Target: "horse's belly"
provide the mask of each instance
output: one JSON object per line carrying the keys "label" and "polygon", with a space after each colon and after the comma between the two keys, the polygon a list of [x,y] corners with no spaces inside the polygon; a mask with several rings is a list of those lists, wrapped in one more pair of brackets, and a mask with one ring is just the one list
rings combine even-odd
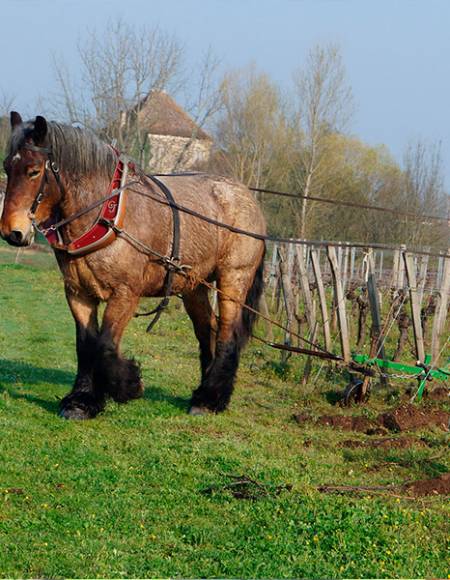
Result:
{"label": "horse's belly", "polygon": [[[179,265],[182,269],[183,273],[175,273],[173,277],[170,292],[172,294],[182,294],[190,291],[205,279],[211,279],[213,273],[216,267],[215,259],[211,257],[204,260],[200,263],[192,263],[192,261],[180,261]],[[142,295],[148,297],[157,297],[164,296],[166,292],[167,269],[159,265],[151,265],[145,270],[144,281],[144,287]]]}

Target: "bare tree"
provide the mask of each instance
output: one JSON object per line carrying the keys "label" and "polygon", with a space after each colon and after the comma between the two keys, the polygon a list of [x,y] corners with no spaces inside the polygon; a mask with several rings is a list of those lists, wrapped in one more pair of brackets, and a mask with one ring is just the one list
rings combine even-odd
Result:
{"label": "bare tree", "polygon": [[213,52],[210,47],[203,56],[201,63],[194,70],[190,76],[193,80],[185,85],[190,88],[186,97],[186,108],[193,120],[194,124],[191,136],[185,143],[176,160],[173,169],[175,171],[179,169],[184,163],[186,158],[189,154],[192,143],[197,139],[199,130],[205,127],[223,107],[223,95],[217,77],[220,66],[220,61]]}
{"label": "bare tree", "polygon": [[[320,187],[322,166],[330,142],[327,138],[330,134],[341,131],[345,128],[353,112],[352,92],[346,80],[346,76],[339,47],[333,45],[324,46],[316,46],[309,54],[304,68],[297,70],[294,76],[295,99],[297,103],[294,121],[298,141],[297,145],[298,153],[294,168],[294,176],[297,187],[306,198]],[[301,199],[298,232],[302,238],[307,234],[307,199]]]}
{"label": "bare tree", "polygon": [[59,109],[64,118],[70,122],[79,122],[101,134],[106,139],[116,141],[118,147],[134,152],[143,163],[147,139],[147,133],[142,126],[140,112],[148,96],[155,91],[171,90],[175,91],[179,86],[182,74],[182,47],[176,39],[158,28],[143,27],[136,29],[122,22],[112,25],[108,25],[103,32],[91,31],[79,41],[78,50],[81,62],[81,76],[76,80],[62,61],[54,58],[54,67],[59,90]]}
{"label": "bare tree", "polygon": [[279,90],[266,74],[258,73],[253,65],[249,67],[227,74],[222,82],[223,110],[215,128],[216,142],[222,153],[222,163],[227,173],[246,184],[263,187],[276,181],[280,186],[283,181],[283,174],[289,170],[289,164],[281,158],[290,150],[287,144],[290,138],[290,134]]}
{"label": "bare tree", "polygon": [[[409,144],[404,155],[404,175],[402,196],[399,200],[401,207],[418,215],[424,214],[439,215],[443,217],[449,217],[449,197],[444,187],[443,168],[439,142],[429,145],[421,140],[414,142]],[[431,245],[447,249],[450,244],[448,224],[439,225],[424,218],[423,221],[408,219],[403,220],[402,227],[403,241],[415,245]]]}
{"label": "bare tree", "polygon": [[64,62],[54,57],[54,69],[59,90],[57,95],[58,113],[71,123],[78,122],[92,129],[107,140],[116,142],[118,148],[129,152],[137,158],[141,165],[146,166],[152,156],[150,135],[152,126],[158,122],[157,112],[153,111],[152,101],[164,92],[175,94],[189,89],[188,109],[193,116],[194,124],[191,138],[187,139],[176,160],[174,169],[178,169],[189,155],[191,143],[197,138],[196,132],[205,125],[220,107],[221,101],[216,78],[219,63],[210,49],[205,55],[202,63],[195,68],[195,72],[187,74],[183,56],[183,47],[177,39],[157,27],[151,28],[145,26],[138,28],[120,22],[106,27],[104,31],[90,31],[80,39],[78,49],[81,65],[81,73],[78,79],[68,72]]}

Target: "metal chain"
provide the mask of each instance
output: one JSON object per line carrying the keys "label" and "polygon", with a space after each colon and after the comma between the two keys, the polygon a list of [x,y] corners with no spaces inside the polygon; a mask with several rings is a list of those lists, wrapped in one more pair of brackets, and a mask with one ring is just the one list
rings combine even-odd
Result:
{"label": "metal chain", "polygon": [[414,380],[419,378],[423,376],[427,373],[425,369],[422,370],[418,373],[414,375],[408,374],[390,374],[384,373],[379,369],[378,368],[378,373],[380,377],[388,379],[392,379],[407,380],[409,379]]}

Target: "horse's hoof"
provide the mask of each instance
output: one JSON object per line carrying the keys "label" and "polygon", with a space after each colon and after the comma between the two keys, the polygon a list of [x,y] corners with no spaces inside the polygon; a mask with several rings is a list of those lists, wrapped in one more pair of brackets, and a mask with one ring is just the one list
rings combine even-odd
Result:
{"label": "horse's hoof", "polygon": [[206,407],[195,406],[191,406],[189,410],[189,415],[196,416],[207,415],[212,413],[212,411]]}
{"label": "horse's hoof", "polygon": [[78,407],[70,407],[68,408],[64,408],[59,411],[59,416],[66,419],[75,420],[86,420],[91,418],[95,416],[86,409]]}
{"label": "horse's hoof", "polygon": [[135,392],[132,397],[134,399],[138,399],[143,397],[144,393],[144,385],[142,381],[139,381],[139,382],[136,388]]}

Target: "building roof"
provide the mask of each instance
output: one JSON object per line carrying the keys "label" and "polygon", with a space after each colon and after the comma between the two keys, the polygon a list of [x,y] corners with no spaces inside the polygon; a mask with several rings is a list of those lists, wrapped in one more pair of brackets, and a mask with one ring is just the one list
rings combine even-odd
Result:
{"label": "building roof", "polygon": [[175,136],[189,138],[193,137],[202,140],[208,140],[212,141],[212,138],[196,124],[193,120],[173,99],[170,95],[163,91],[151,91],[141,103],[138,115],[141,126],[151,134],[156,135],[160,135]]}

